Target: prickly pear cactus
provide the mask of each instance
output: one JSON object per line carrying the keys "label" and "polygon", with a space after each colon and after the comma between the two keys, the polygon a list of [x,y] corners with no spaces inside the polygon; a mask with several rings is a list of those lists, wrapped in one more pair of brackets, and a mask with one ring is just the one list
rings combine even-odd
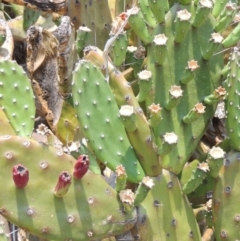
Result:
{"label": "prickly pear cactus", "polygon": [[[110,81],[109,83],[119,108],[119,113],[122,119],[126,119],[127,114],[121,115],[121,109],[129,105],[132,110],[133,120],[134,129],[132,130],[127,129],[125,124],[126,131],[130,142],[134,148],[135,151],[144,170],[146,175],[153,176],[158,176],[161,172],[161,163],[158,156],[156,152],[156,146],[152,140],[152,136],[150,127],[142,109],[132,89],[122,73],[115,69],[115,67],[110,63],[108,63],[108,67],[110,75]],[[97,48],[91,46],[86,49],[86,53],[85,58],[89,60],[95,64],[100,67],[105,63],[104,55],[102,51]]]}
{"label": "prickly pear cactus", "polygon": [[[101,176],[89,172],[80,180],[74,178],[73,174],[75,159],[55,149],[25,138],[13,136],[0,136],[1,172],[1,183],[5,177],[10,180],[3,185],[0,185],[1,192],[0,205],[0,213],[10,221],[20,226],[25,228],[32,233],[51,240],[71,239],[74,240],[95,240],[100,239],[109,235],[116,235],[129,229],[134,225],[136,214],[134,210],[130,213],[123,213],[117,198],[117,193],[105,182]],[[66,191],[65,187],[64,180],[59,182],[59,175],[63,172],[67,173],[71,179],[70,186]],[[24,188],[20,188],[15,185],[21,182],[25,175],[24,168],[28,170],[29,179]],[[22,167],[18,171],[19,177],[15,184],[12,178],[14,167],[20,163]],[[65,194],[61,197],[55,196],[56,186],[58,187],[57,192]],[[40,154],[36,159],[36,153]]]}
{"label": "prickly pear cactus", "polygon": [[239,152],[240,148],[239,143],[240,138],[239,129],[238,113],[239,93],[238,95],[239,86],[238,81],[240,76],[239,65],[240,61],[239,56],[240,58],[240,52],[239,48],[235,47],[232,52],[230,57],[229,64],[229,73],[225,82],[226,90],[227,88],[226,109],[226,128],[230,142],[231,147]]}
{"label": "prickly pear cactus", "polygon": [[2,109],[6,115],[10,123],[16,133],[21,136],[26,137],[30,137],[34,127],[35,109],[34,97],[33,92],[30,81],[27,76],[26,72],[14,61],[7,60],[0,62],[1,81],[0,84],[0,105]]}
{"label": "prickly pear cactus", "polygon": [[[0,215],[20,227],[42,238],[50,240],[112,240],[196,241],[205,240],[217,241],[226,240],[239,240],[239,159],[239,85],[239,46],[235,47],[240,38],[240,25],[233,27],[224,39],[228,25],[236,25],[239,1],[175,0],[73,1],[44,1],[32,0],[30,4],[25,1],[3,1],[25,5],[24,20],[2,21],[2,44],[0,48],[0,57],[7,60],[0,62]],[[225,99],[226,124],[221,120],[222,128],[212,120],[218,103]],[[229,63],[224,67],[224,49],[233,47]],[[34,18],[27,18],[27,12],[37,11]],[[38,17],[40,11],[49,12]],[[19,64],[10,60],[13,56]],[[27,70],[27,76],[19,65]]]}
{"label": "prickly pear cactus", "polygon": [[239,198],[240,174],[240,153],[235,151],[231,151],[227,156],[224,165],[220,171],[216,184],[214,188],[213,203],[213,219],[216,237],[216,241],[227,240],[238,240],[240,236],[239,226],[240,220],[240,211],[238,205]]}
{"label": "prickly pear cactus", "polygon": [[126,169],[128,178],[133,182],[137,182],[142,180],[144,173],[135,155],[134,151],[129,142],[123,126],[118,116],[118,108],[110,88],[106,80],[99,69],[90,62],[88,61],[80,61],[77,66],[73,74],[73,90],[74,104],[79,121],[83,129],[83,133],[88,139],[88,143],[100,160],[107,166],[113,170],[115,170],[118,164],[123,164]]}
{"label": "prickly pear cactus", "polygon": [[[177,177],[169,172],[164,170],[162,175],[153,179],[155,185],[148,196],[143,202],[138,211],[139,213],[139,220],[138,224],[139,232],[141,236],[140,240],[160,240],[164,241],[171,240],[178,240],[177,236],[180,237],[184,240],[193,240],[200,241],[201,239],[200,235],[191,206],[186,198],[182,193],[181,186]],[[165,195],[161,195],[162,192]],[[144,229],[143,227],[147,227]]]}
{"label": "prickly pear cactus", "polygon": [[[156,60],[158,58],[155,43],[148,45],[147,69],[152,71],[154,98],[152,95],[152,91],[146,104],[150,105],[152,101],[160,104],[161,108],[162,120],[156,128],[156,136],[162,136],[168,132],[174,132],[178,137],[178,143],[168,155],[163,156],[162,161],[163,167],[175,173],[179,173],[195,148],[200,138],[203,134],[210,119],[214,113],[216,105],[206,105],[203,100],[207,96],[211,94],[220,84],[221,69],[223,66],[223,59],[222,54],[214,55],[207,61],[203,59],[203,54],[209,47],[209,41],[213,32],[213,28],[216,23],[215,19],[210,15],[204,19],[205,21],[200,27],[186,26],[184,30],[178,29],[177,21],[180,21],[178,16],[182,17],[181,14],[185,15],[189,15],[189,20],[181,21],[191,23],[194,19],[196,14],[196,8],[193,2],[188,5],[174,5],[166,15],[164,25],[160,25],[154,30],[154,36],[161,34],[162,41],[166,40],[166,44],[160,46],[165,49],[160,52],[165,52],[163,63],[159,65]],[[178,86],[181,90],[180,96],[181,100],[170,109],[166,108],[169,102],[176,97],[170,93],[173,86]],[[184,124],[184,119],[193,108],[196,113],[196,118],[188,121]],[[181,30],[185,35],[183,39],[180,43],[176,43],[176,33]],[[185,82],[186,78],[190,81]],[[190,74],[189,78],[185,77]]]}

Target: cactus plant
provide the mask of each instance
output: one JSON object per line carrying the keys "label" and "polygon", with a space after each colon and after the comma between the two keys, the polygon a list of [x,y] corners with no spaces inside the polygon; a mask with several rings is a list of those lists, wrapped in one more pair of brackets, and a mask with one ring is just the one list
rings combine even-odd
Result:
{"label": "cactus plant", "polygon": [[9,60],[1,61],[0,65],[2,77],[1,76],[0,104],[2,109],[6,115],[11,125],[15,131],[18,135],[23,136],[30,137],[33,130],[34,125],[35,111],[34,97],[30,82],[25,71],[16,63]]}
{"label": "cactus plant", "polygon": [[[34,0],[27,4],[24,0],[16,1],[10,0],[6,2],[24,5],[23,20],[0,21],[2,32],[2,44],[0,48],[0,122],[0,184],[0,214],[12,223],[44,239],[55,240],[151,240],[172,241],[181,240],[238,240],[240,236],[238,228],[240,221],[237,202],[239,194],[238,182],[239,172],[239,84],[239,23],[225,39],[225,29],[235,21],[239,5],[238,1],[185,0],[173,1],[162,0],[88,1],[46,1],[46,5]],[[209,123],[213,123],[212,128],[218,128],[211,120],[220,101],[225,101],[226,113],[226,138],[222,143],[212,137],[206,140],[210,131]],[[224,51],[232,47],[229,62],[224,64]],[[28,19],[27,12],[36,13],[35,19]],[[200,149],[202,142],[209,148]],[[47,11],[51,13],[39,15],[40,11]],[[56,23],[52,29],[44,27]],[[17,34],[16,22],[20,26]],[[19,61],[14,63],[12,56]],[[41,25],[43,17],[46,21]]]}

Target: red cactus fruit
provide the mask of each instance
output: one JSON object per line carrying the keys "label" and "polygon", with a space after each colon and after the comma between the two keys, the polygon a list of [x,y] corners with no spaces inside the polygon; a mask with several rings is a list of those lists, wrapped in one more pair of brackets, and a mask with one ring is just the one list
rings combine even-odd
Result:
{"label": "red cactus fruit", "polygon": [[75,179],[80,179],[85,175],[88,170],[89,166],[89,162],[88,155],[80,155],[78,158],[78,159],[74,166],[74,172],[73,174]]}
{"label": "red cactus fruit", "polygon": [[61,197],[65,195],[67,192],[71,184],[71,181],[72,177],[67,171],[63,171],[59,176],[57,184],[55,187],[54,191],[54,195],[57,197]]}
{"label": "red cactus fruit", "polygon": [[26,187],[27,184],[29,179],[29,174],[28,169],[21,164],[17,164],[19,165],[15,165],[12,170],[12,174],[13,180],[16,186],[16,187],[21,189],[25,187]]}

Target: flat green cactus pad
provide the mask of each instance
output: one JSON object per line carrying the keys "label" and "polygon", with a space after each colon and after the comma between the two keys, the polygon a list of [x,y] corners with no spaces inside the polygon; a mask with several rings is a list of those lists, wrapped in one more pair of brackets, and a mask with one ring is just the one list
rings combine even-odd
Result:
{"label": "flat green cactus pad", "polygon": [[228,240],[238,240],[240,236],[240,231],[239,227],[240,223],[240,210],[239,205],[240,197],[239,199],[240,193],[240,152],[231,151],[227,156],[224,165],[221,169],[214,189],[213,200],[213,216],[215,233],[217,241]]}
{"label": "flat green cactus pad", "polygon": [[35,118],[35,105],[34,96],[30,81],[21,66],[20,66],[14,61],[7,60],[0,62],[0,106],[3,110],[7,117],[10,123],[17,135],[25,137],[29,137],[33,130]]}
{"label": "flat green cactus pad", "polygon": [[184,240],[187,241],[200,241],[201,239],[199,231],[192,208],[188,202],[186,197],[182,193],[181,186],[177,177],[169,172],[163,169],[163,173],[159,177],[153,178],[155,186],[153,188],[149,193],[147,197],[139,207],[139,218],[138,222],[140,233],[138,234],[144,238],[140,240],[172,241]]}
{"label": "flat green cactus pad", "polygon": [[81,60],[77,65],[75,70],[73,73],[73,86],[72,86],[74,105],[84,136],[88,139],[88,144],[91,149],[96,155],[100,161],[114,171],[118,165],[122,164],[125,168],[129,180],[133,182],[140,182],[144,176],[144,172],[129,141],[123,125],[119,116],[119,112],[117,104],[113,94],[109,85],[101,72],[101,70],[89,61],[85,60]]}
{"label": "flat green cactus pad", "polygon": [[[175,4],[165,16],[165,23],[156,29],[155,34],[164,33],[168,39],[167,44],[167,53],[163,65],[155,65],[154,49],[151,44],[148,50],[147,69],[152,71],[154,80],[155,98],[151,100],[148,104],[150,105],[152,101],[159,104],[163,108],[161,113],[163,118],[157,129],[157,134],[161,136],[168,132],[174,132],[179,138],[176,147],[167,155],[162,158],[163,168],[167,169],[177,174],[181,171],[184,165],[196,147],[207,126],[209,121],[214,114],[216,105],[213,106],[209,105],[206,106],[205,113],[192,123],[188,124],[183,123],[183,119],[197,103],[203,103],[204,97],[211,94],[220,84],[221,69],[223,66],[223,58],[222,54],[218,54],[206,61],[202,57],[202,51],[207,49],[215,20],[210,16],[203,25],[197,28],[191,27],[183,41],[179,44],[174,42],[174,36],[175,28],[174,23],[176,12],[181,9],[186,9],[191,12],[193,18],[195,9],[194,5],[183,5]],[[169,91],[172,85],[182,86],[183,94],[179,104],[171,110],[166,110],[164,107],[169,99]],[[196,60],[200,68],[196,69],[194,79],[185,85],[180,82],[182,76],[190,60]]]}
{"label": "flat green cactus pad", "polygon": [[[134,212],[126,214],[121,211],[121,206],[117,198],[117,193],[105,182],[101,176],[88,172],[80,181],[72,178],[72,182],[68,191],[61,199],[54,196],[53,191],[57,183],[58,177],[63,170],[72,173],[75,159],[55,149],[31,140],[15,136],[0,136],[0,184],[0,213],[4,216],[11,222],[27,230],[31,233],[41,236],[49,240],[77,240],[82,241],[102,239],[104,237],[119,234],[131,228],[136,220]],[[29,170],[29,181],[27,185],[24,189],[17,189],[12,179],[12,167],[18,164],[22,164]]]}

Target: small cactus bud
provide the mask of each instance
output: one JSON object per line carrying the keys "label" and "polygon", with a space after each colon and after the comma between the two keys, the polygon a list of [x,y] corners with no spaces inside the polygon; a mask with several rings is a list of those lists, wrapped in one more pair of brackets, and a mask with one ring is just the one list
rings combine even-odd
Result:
{"label": "small cactus bud", "polygon": [[147,196],[147,195],[149,192],[153,187],[155,185],[153,179],[149,178],[151,177],[145,176],[142,181],[139,185],[136,191],[135,195],[134,206],[139,206]]}
{"label": "small cactus bud", "polygon": [[225,153],[220,147],[212,147],[209,152],[208,155],[207,160],[210,170],[210,175],[215,178],[219,175],[220,170],[224,163],[224,159]]}
{"label": "small cactus bud", "polygon": [[161,108],[159,104],[156,104],[155,103],[151,104],[148,108],[150,113],[150,116],[149,123],[151,127],[156,127],[160,122],[162,118],[161,113],[162,108]]}
{"label": "small cactus bud", "polygon": [[17,188],[22,188],[26,187],[27,184],[29,179],[29,173],[27,168],[20,164],[13,166],[12,177],[13,175],[13,180]]}
{"label": "small cactus bud", "polygon": [[116,168],[116,191],[119,192],[123,190],[124,190],[124,189],[126,186],[127,179],[127,175],[125,169],[123,165],[118,165]]}
{"label": "small cactus bud", "polygon": [[185,9],[183,10],[178,11],[176,16],[175,23],[175,39],[174,39],[176,43],[181,43],[187,34],[190,27],[190,23],[191,13]]}
{"label": "small cactus bud", "polygon": [[155,36],[154,35],[154,40],[153,40],[155,52],[155,60],[158,65],[162,65],[164,62],[166,58],[167,50],[167,44],[168,38],[164,35],[166,34],[160,34]]}
{"label": "small cactus bud", "polygon": [[76,39],[76,50],[78,54],[80,54],[86,44],[86,43],[88,40],[90,35],[91,29],[90,29],[86,26],[80,26],[76,33],[77,34]]}
{"label": "small cactus bud", "polygon": [[80,155],[76,163],[75,164],[74,168],[74,172],[73,174],[75,179],[80,179],[85,175],[88,170],[89,166],[89,160],[87,155]]}
{"label": "small cactus bud", "polygon": [[188,124],[194,121],[201,115],[205,113],[205,109],[206,107],[201,103],[197,103],[192,110],[190,110],[188,114],[183,118],[183,122],[186,124]]}
{"label": "small cactus bud", "polygon": [[194,78],[194,74],[199,67],[198,62],[192,59],[193,60],[188,61],[187,63],[187,67],[185,69],[181,78],[181,82],[182,84],[186,84]]}
{"label": "small cactus bud", "polygon": [[170,152],[173,148],[173,147],[177,145],[178,141],[178,137],[174,132],[168,133],[169,132],[165,133],[162,137],[163,137],[163,142],[160,146],[158,150],[158,154],[163,156],[169,153],[170,153]]}
{"label": "small cactus bud", "polygon": [[219,86],[219,87],[215,89],[213,93],[209,95],[204,98],[204,103],[208,105],[216,104],[217,103],[221,100],[225,98],[227,94],[226,89],[221,86]]}
{"label": "small cactus bud", "polygon": [[198,3],[197,9],[195,15],[195,17],[192,24],[194,28],[195,27],[200,27],[204,22],[207,18],[207,17],[211,11],[213,7],[213,5],[212,1],[208,0],[200,0]]}
{"label": "small cactus bud", "polygon": [[70,174],[66,171],[63,171],[59,176],[57,184],[54,190],[54,194],[56,197],[60,197],[64,196],[67,192],[70,186],[71,182],[71,178],[72,178]]}
{"label": "small cactus bud", "polygon": [[137,74],[138,76],[139,88],[139,92],[137,96],[137,98],[139,102],[143,102],[147,97],[152,87],[152,72],[147,70],[143,70]]}
{"label": "small cactus bud", "polygon": [[188,69],[192,72],[196,70],[198,68],[199,68],[198,62],[194,60],[190,60],[189,62],[188,60],[188,67],[185,69]]}
{"label": "small cactus bud", "polygon": [[121,200],[123,205],[126,212],[131,212],[133,208],[134,204],[134,196],[135,196],[133,192],[131,191],[133,190],[127,189],[125,190],[121,190],[119,194],[120,200]]}
{"label": "small cactus bud", "polygon": [[211,36],[210,40],[209,38],[209,43],[207,47],[203,52],[203,59],[205,60],[209,60],[212,56],[219,48],[224,38],[218,33],[212,33]]}
{"label": "small cactus bud", "polygon": [[180,86],[173,85],[169,91],[170,95],[170,97],[165,107],[167,110],[171,110],[173,108],[178,105],[182,97],[183,91]]}
{"label": "small cactus bud", "polygon": [[129,105],[123,105],[119,111],[120,116],[122,120],[123,124],[128,132],[132,132],[136,131],[137,128],[136,123],[136,115],[134,109],[134,107]]}
{"label": "small cactus bud", "polygon": [[148,43],[152,42],[152,36],[153,35],[149,34],[143,15],[143,14],[138,7],[134,7],[132,8],[127,10],[126,15],[127,13],[128,19],[128,23],[131,28],[143,42]]}

